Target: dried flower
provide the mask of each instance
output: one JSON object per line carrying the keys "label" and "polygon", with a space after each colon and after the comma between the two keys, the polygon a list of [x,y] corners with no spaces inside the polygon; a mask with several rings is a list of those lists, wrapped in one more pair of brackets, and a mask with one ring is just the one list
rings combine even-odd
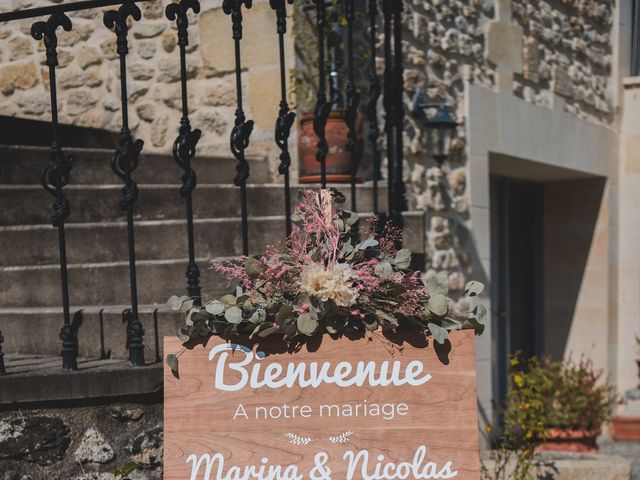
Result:
{"label": "dried flower", "polygon": [[357,289],[354,284],[355,274],[349,265],[345,263],[339,263],[327,268],[320,264],[314,262],[304,266],[301,273],[300,282],[301,291],[319,299],[323,301],[333,300],[337,306],[344,307],[349,307],[355,304],[359,294]]}

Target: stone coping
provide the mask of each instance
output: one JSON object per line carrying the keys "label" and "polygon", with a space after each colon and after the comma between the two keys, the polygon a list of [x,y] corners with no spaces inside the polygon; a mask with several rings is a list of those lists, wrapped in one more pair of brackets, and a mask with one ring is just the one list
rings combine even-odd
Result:
{"label": "stone coping", "polygon": [[[537,478],[551,478],[555,480],[582,480],[586,479],[609,480],[629,480],[631,476],[631,461],[623,457],[599,453],[593,454],[587,454],[563,452],[543,452],[538,455],[542,465],[542,476]],[[484,451],[481,456],[484,464],[491,473],[494,463],[490,458],[490,451]],[[515,458],[506,469],[510,471],[515,465]]]}
{"label": "stone coping", "polygon": [[76,400],[100,399],[148,394],[161,391],[163,383],[162,379],[163,363],[154,363],[141,367],[130,367],[128,361],[116,359],[93,360],[87,359],[78,359],[78,371],[66,371],[62,369],[62,361],[60,356],[20,355],[6,355],[7,376],[0,376],[0,406],[8,406],[14,404]]}

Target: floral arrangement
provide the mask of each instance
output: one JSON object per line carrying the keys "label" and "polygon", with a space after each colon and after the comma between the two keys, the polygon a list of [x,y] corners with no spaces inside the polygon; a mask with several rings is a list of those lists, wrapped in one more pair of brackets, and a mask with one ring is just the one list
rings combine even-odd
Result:
{"label": "floral arrangement", "polygon": [[[236,292],[212,300],[201,306],[196,306],[192,298],[173,296],[167,301],[172,309],[186,313],[186,323],[177,334],[184,343],[217,334],[226,339],[239,335],[263,337],[278,333],[290,341],[322,333],[333,335],[364,333],[380,329],[385,332],[408,328],[430,335],[439,343],[444,343],[452,329],[473,328],[482,333],[487,311],[481,304],[468,312],[460,312],[448,296],[448,281],[445,273],[435,275],[425,286],[418,272],[409,270],[412,253],[407,249],[397,249],[402,232],[388,224],[379,226],[374,219],[369,220],[368,233],[363,240],[354,244],[351,230],[358,221],[357,214],[340,208],[346,199],[337,190],[304,190],[301,202],[292,216],[294,227],[285,245],[268,247],[266,254],[258,258],[242,257],[215,263],[212,267],[231,283],[237,283]],[[479,282],[472,281],[466,284],[465,296],[476,297],[485,287]]]}

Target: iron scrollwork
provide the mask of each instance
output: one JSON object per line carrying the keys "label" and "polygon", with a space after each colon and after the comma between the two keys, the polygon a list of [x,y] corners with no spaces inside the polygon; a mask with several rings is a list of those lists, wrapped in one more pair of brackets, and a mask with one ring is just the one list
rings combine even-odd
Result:
{"label": "iron scrollwork", "polygon": [[64,224],[70,213],[70,205],[63,189],[70,181],[70,173],[75,161],[74,156],[68,156],[64,154],[58,140],[58,112],[57,101],[56,68],[58,64],[57,45],[58,47],[57,29],[61,27],[66,32],[72,31],[72,24],[70,18],[61,12],[52,15],[45,21],[40,21],[33,24],[31,30],[31,34],[34,39],[44,43],[46,54],[46,64],[49,70],[49,78],[51,109],[52,117],[51,123],[52,127],[51,150],[48,162],[41,176],[41,183],[44,189],[55,199],[51,221],[52,225],[58,229],[59,254],[62,294],[63,319],[64,324],[59,335],[62,342],[63,369],[77,369],[77,334],[76,327],[71,323],[70,314],[66,251],[66,240]]}
{"label": "iron scrollwork", "polygon": [[248,218],[246,188],[246,183],[250,174],[250,168],[245,156],[245,150],[249,147],[250,136],[254,126],[254,121],[246,119],[243,109],[242,93],[240,41],[242,37],[242,13],[241,9],[243,5],[249,10],[252,6],[252,0],[224,0],[222,7],[224,13],[231,16],[235,55],[235,72],[237,105],[234,124],[230,136],[230,149],[237,161],[236,172],[234,184],[240,188],[241,199],[242,243],[243,254],[248,256]]}
{"label": "iron scrollwork", "polygon": [[118,143],[111,161],[111,167],[113,171],[124,183],[119,207],[127,213],[127,227],[131,299],[132,309],[123,311],[123,320],[127,326],[127,345],[129,352],[129,361],[132,366],[141,366],[145,364],[143,339],[144,330],[139,320],[138,307],[134,230],[133,217],[133,206],[138,198],[138,187],[131,174],[137,169],[140,156],[144,143],[141,139],[134,140],[129,129],[126,60],[126,56],[129,52],[127,39],[129,28],[127,21],[130,17],[138,22],[142,17],[141,11],[133,1],[127,1],[121,5],[119,9],[105,12],[103,20],[106,27],[115,32],[117,51],[119,56],[122,116],[122,126],[118,139]]}
{"label": "iron scrollwork", "polygon": [[113,10],[105,12],[103,20],[106,27],[116,33],[117,39],[117,53],[121,58],[128,54],[128,41],[127,37],[129,28],[127,22],[128,17],[132,17],[135,21],[139,21],[142,17],[141,9],[134,3],[129,1],[122,4],[118,10]]}
{"label": "iron scrollwork", "polygon": [[355,19],[354,0],[345,0],[345,15],[347,23],[348,33],[348,57],[349,61],[348,70],[348,81],[346,87],[346,102],[345,119],[349,131],[348,135],[347,148],[350,153],[354,156],[357,146],[357,134],[356,123],[358,110],[361,96],[355,84],[354,46],[353,43],[353,26]]}
{"label": "iron scrollwork", "polygon": [[[368,139],[371,145],[373,161],[373,213],[377,216],[379,212],[378,199],[378,182],[380,175],[380,152],[379,141],[380,131],[378,123],[378,102],[382,92],[376,69],[376,30],[378,11],[377,0],[368,0],[368,11],[370,23],[370,31],[369,44],[370,50],[369,73],[369,100],[367,106],[367,111],[369,122],[369,132]],[[382,221],[377,223],[381,225]]]}
{"label": "iron scrollwork", "polygon": [[178,34],[178,44],[180,48],[181,81],[182,101],[182,117],[180,123],[179,133],[173,145],[173,158],[183,171],[180,195],[186,200],[189,262],[186,273],[188,294],[197,304],[201,304],[200,272],[195,260],[195,245],[193,229],[192,194],[197,184],[197,179],[191,163],[196,154],[196,148],[202,134],[200,129],[192,129],[188,115],[186,55],[186,48],[189,44],[188,29],[189,24],[187,11],[191,10],[196,14],[200,12],[200,3],[196,0],[182,0],[178,3],[173,3],[168,5],[165,12],[168,19],[176,22]]}
{"label": "iron scrollwork", "polygon": [[4,335],[3,337],[1,330],[0,333],[0,375],[4,375],[6,374],[6,370],[4,360],[4,354],[2,349],[2,345],[4,341]]}
{"label": "iron scrollwork", "polygon": [[288,147],[288,143],[290,132],[295,120],[296,114],[290,110],[286,96],[286,83],[284,41],[284,36],[287,30],[286,19],[286,3],[293,4],[293,0],[270,0],[270,5],[276,14],[276,24],[279,41],[280,71],[281,99],[279,106],[279,110],[275,125],[275,142],[280,151],[278,173],[284,176],[285,229],[287,238],[291,232],[292,226],[291,220],[290,189],[289,169],[291,165],[291,158]]}
{"label": "iron scrollwork", "polygon": [[326,159],[329,150],[326,135],[326,127],[329,115],[332,107],[332,103],[327,101],[326,91],[325,66],[325,43],[324,32],[326,25],[326,7],[325,0],[314,0],[316,7],[316,20],[318,44],[318,63],[319,79],[317,97],[316,103],[313,114],[313,126],[314,132],[318,138],[316,153],[316,159],[321,165],[321,180],[322,188],[326,188]]}

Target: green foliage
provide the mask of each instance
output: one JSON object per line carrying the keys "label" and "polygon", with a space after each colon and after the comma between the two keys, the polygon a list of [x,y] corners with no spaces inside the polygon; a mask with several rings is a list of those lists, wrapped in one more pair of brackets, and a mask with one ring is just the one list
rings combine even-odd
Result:
{"label": "green foliage", "polygon": [[[471,311],[460,311],[449,296],[449,281],[447,272],[436,273],[425,286],[418,273],[409,270],[412,254],[410,250],[396,247],[403,234],[389,225],[380,230],[373,224],[357,244],[351,234],[351,227],[358,223],[358,214],[342,209],[346,199],[343,194],[334,189],[304,192],[302,202],[292,215],[294,227],[284,249],[268,248],[268,254],[257,258],[240,257],[213,265],[231,282],[239,283],[235,293],[213,299],[201,306],[186,296],[171,296],[167,303],[171,309],[185,314],[185,323],[177,335],[185,343],[216,334],[228,340],[237,336],[262,337],[277,334],[288,340],[300,339],[317,334],[363,334],[377,330],[411,329],[432,336],[437,343],[444,344],[452,330],[473,329],[479,334],[483,331],[487,309],[480,304]],[[478,296],[484,289],[483,283],[472,281],[465,286],[465,294],[471,299]],[[177,372],[177,357],[166,357],[170,367]],[[472,302],[463,302],[457,305],[468,305]]]}
{"label": "green foliage", "polygon": [[140,467],[140,464],[135,462],[130,462],[120,468],[116,469],[115,468],[112,472],[116,480],[125,480],[128,475],[132,473]]}
{"label": "green foliage", "polygon": [[601,373],[595,371],[591,361],[582,358],[577,364],[571,360],[565,362],[555,361],[548,358],[539,359],[535,357],[524,361],[518,355],[511,357],[509,376],[511,387],[507,397],[507,406],[502,434],[497,440],[497,448],[491,452],[491,459],[496,463],[491,473],[483,462],[483,479],[500,480],[527,480],[548,466],[542,464],[535,451],[536,446],[544,442],[552,429],[597,431],[610,415],[615,400],[611,387],[600,383]]}

